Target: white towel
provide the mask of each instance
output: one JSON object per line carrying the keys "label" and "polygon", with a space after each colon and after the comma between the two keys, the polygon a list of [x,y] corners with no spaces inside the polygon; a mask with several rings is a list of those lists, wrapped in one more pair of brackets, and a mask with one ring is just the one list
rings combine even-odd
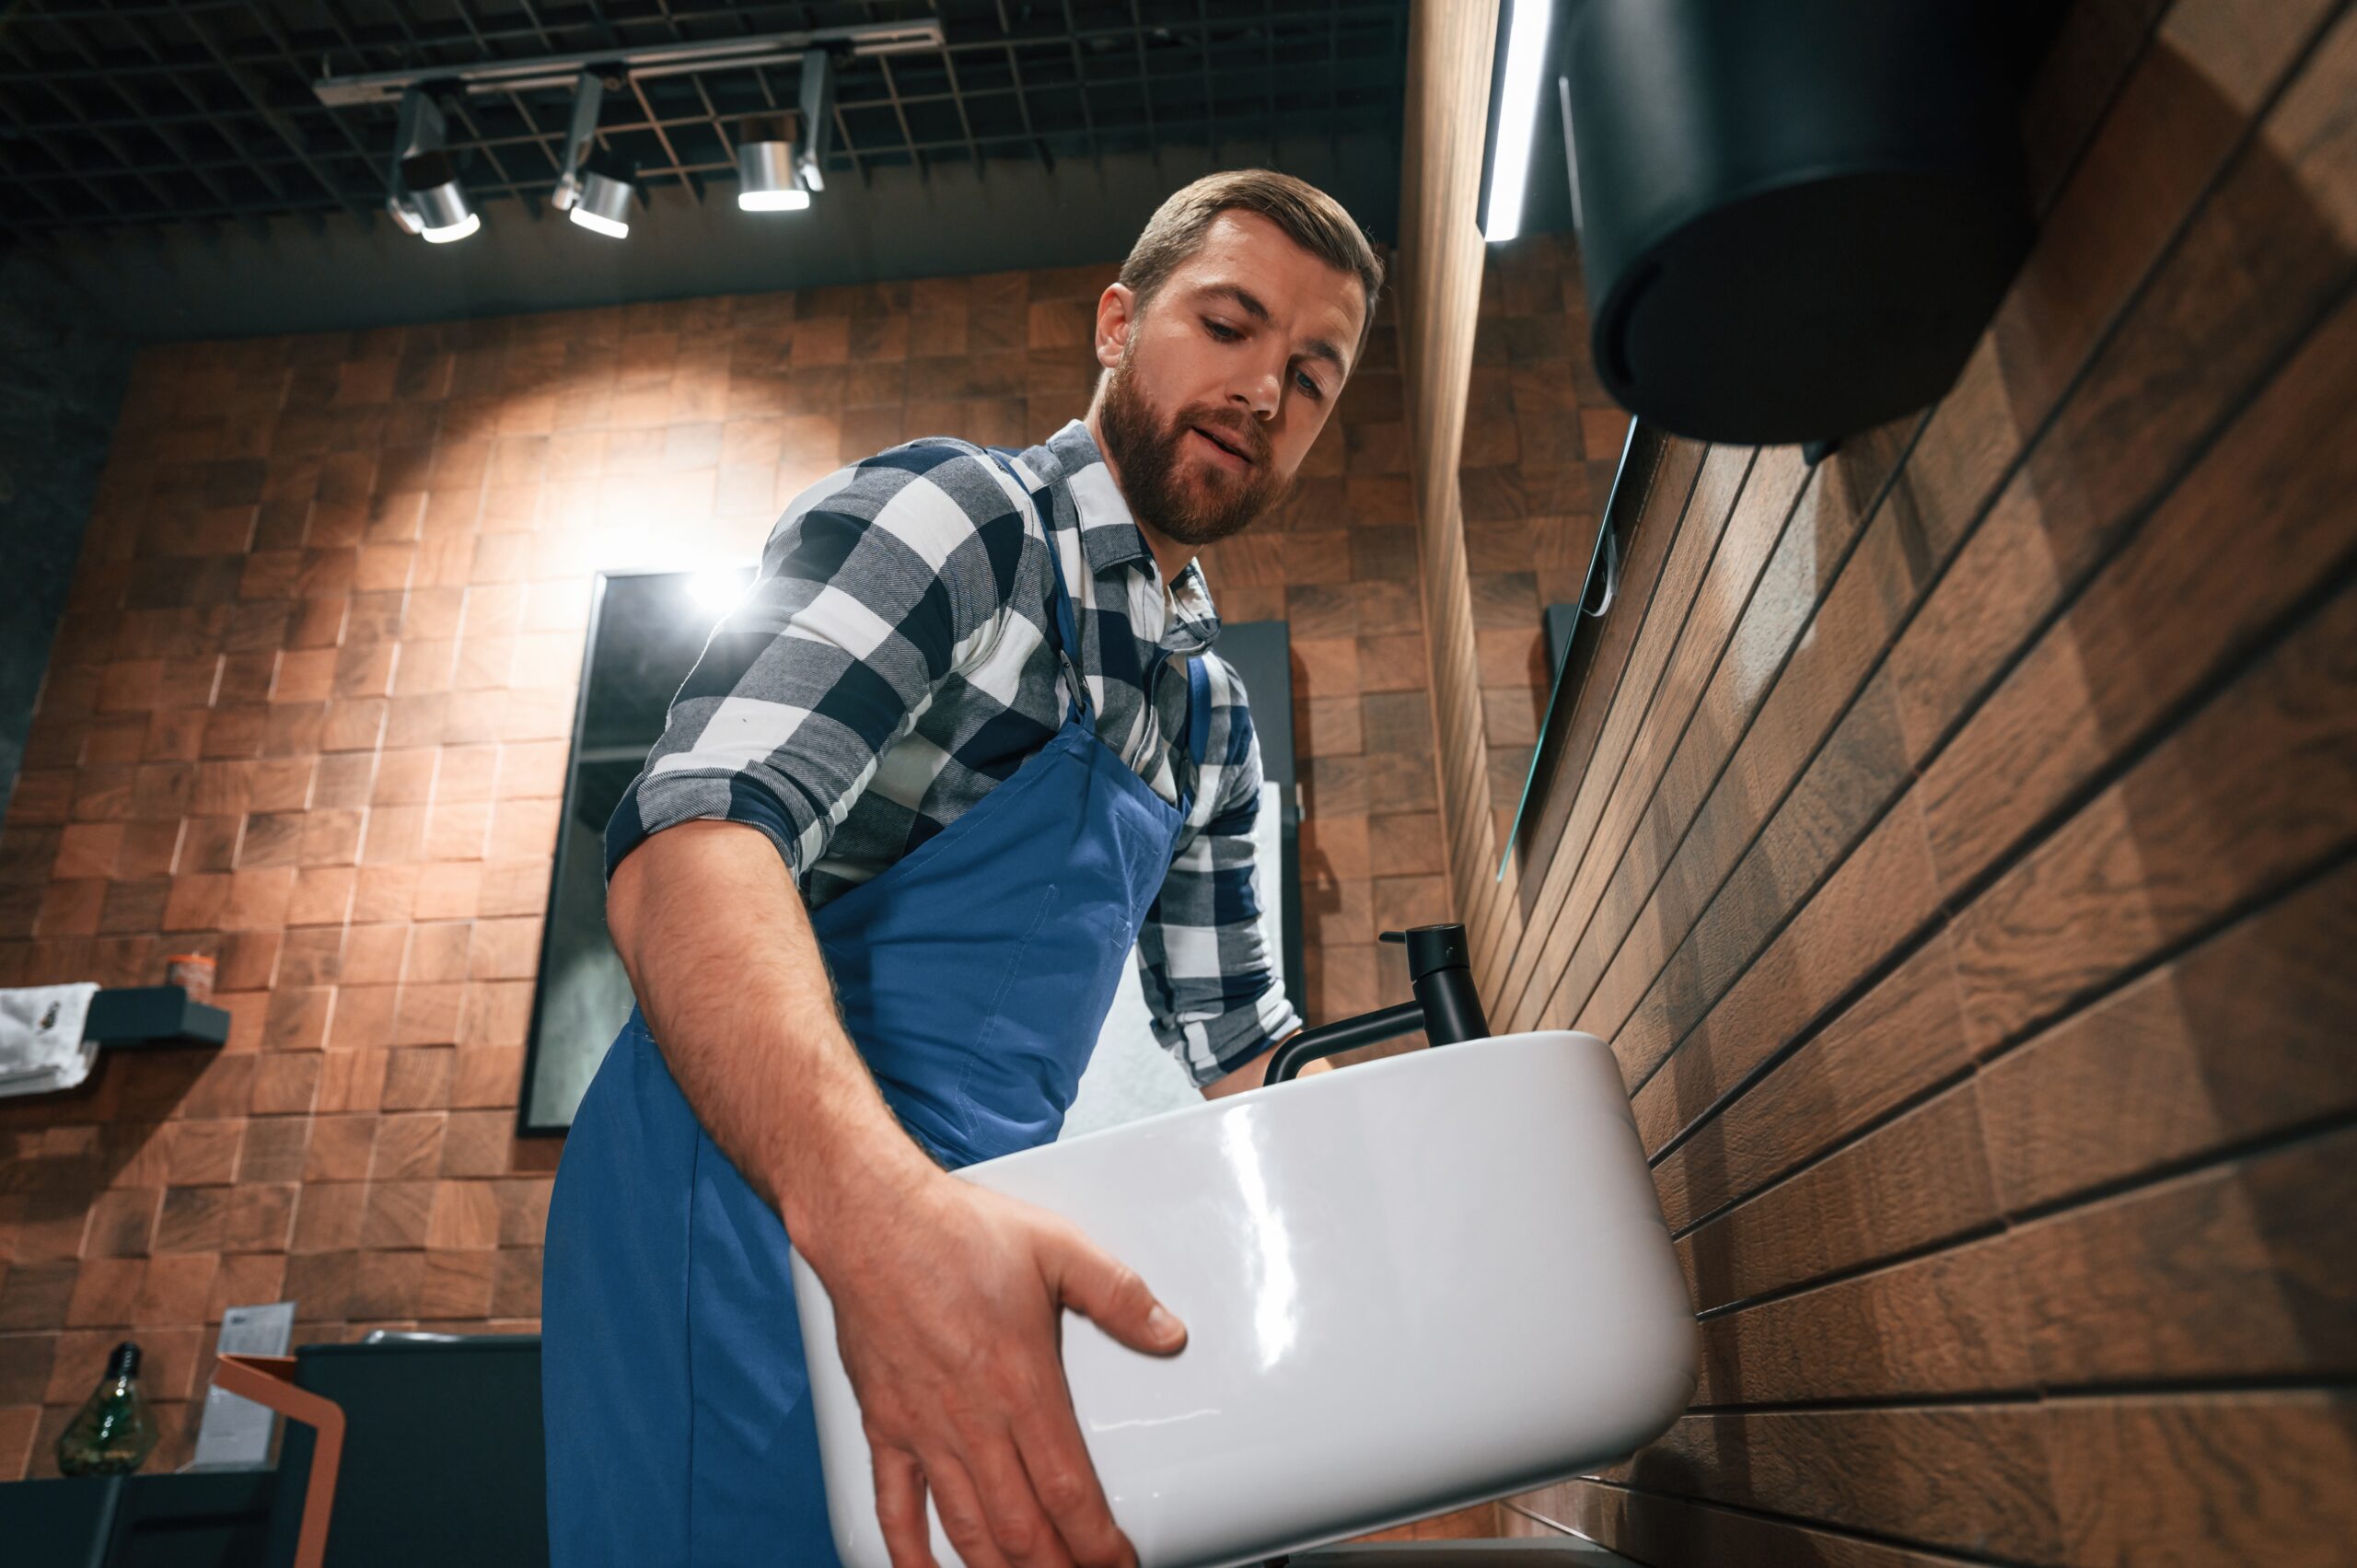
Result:
{"label": "white towel", "polygon": [[0,1096],[39,1094],[72,1088],[87,1077],[99,1047],[83,1037],[87,1010],[99,987],[93,982],[0,990]]}

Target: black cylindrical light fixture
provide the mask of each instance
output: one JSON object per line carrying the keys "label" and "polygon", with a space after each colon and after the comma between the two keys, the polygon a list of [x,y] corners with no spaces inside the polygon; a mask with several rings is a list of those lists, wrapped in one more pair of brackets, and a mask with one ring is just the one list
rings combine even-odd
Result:
{"label": "black cylindrical light fixture", "polygon": [[1564,91],[1573,140],[1574,189],[1597,372],[1613,397],[1644,422],[1689,437],[1755,445],[1819,442],[1882,423],[1936,401],[1953,383],[2026,251],[2032,231],[2017,140],[2021,87],[2036,45],[2015,7],[1963,0],[1860,6],[1853,0],[1786,0],[1773,6],[1713,0],[1585,0],[1568,10]]}
{"label": "black cylindrical light fixture", "polygon": [[747,212],[802,211],[810,205],[810,194],[797,181],[795,168],[796,155],[793,124],[783,117],[768,117],[745,122],[737,149],[737,162],[740,179],[738,206]]}
{"label": "black cylindrical light fixture", "polygon": [[481,226],[480,216],[473,211],[447,153],[437,150],[412,155],[401,160],[400,174],[422,238],[430,243],[448,243],[474,234]]}
{"label": "black cylindrical light fixture", "polygon": [[613,238],[626,238],[630,228],[630,210],[633,191],[634,168],[601,156],[590,159],[581,169],[578,196],[567,213],[573,222],[595,233]]}

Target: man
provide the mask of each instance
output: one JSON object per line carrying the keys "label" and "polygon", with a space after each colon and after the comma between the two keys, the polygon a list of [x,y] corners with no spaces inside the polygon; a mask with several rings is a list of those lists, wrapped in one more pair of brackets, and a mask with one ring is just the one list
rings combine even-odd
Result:
{"label": "man", "polygon": [[753,594],[717,628],[608,832],[609,924],[640,1003],[580,1107],[555,1186],[544,1263],[544,1375],[552,1543],[558,1563],[835,1563],[787,1260],[790,1244],[826,1283],[874,1459],[877,1516],[897,1568],[930,1562],[927,1498],[969,1568],[1133,1562],[1092,1470],[1061,1372],[1059,1321],[1069,1307],[1143,1354],[1179,1352],[1186,1331],[1137,1276],[1056,1217],[946,1174],[1055,1136],[1134,942],[1158,1033],[1209,1097],[1258,1086],[1272,1045],[1299,1027],[1262,954],[1250,865],[1261,771],[1241,685],[1205,648],[1218,623],[1191,549],[1240,530],[1283,495],[1364,345],[1382,269],[1357,226],[1331,198],[1288,176],[1248,170],[1200,180],[1159,208],[1097,308],[1095,349],[1104,371],[1086,415],[1018,457],[942,439],[907,444],[837,473],[797,498],[772,535]]}

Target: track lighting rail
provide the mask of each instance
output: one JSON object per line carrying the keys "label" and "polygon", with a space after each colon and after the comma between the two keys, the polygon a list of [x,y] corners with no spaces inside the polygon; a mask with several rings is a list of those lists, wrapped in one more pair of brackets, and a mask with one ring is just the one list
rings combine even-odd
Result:
{"label": "track lighting rail", "polygon": [[586,70],[647,77],[789,64],[813,52],[839,51],[860,57],[939,51],[945,40],[937,19],[918,22],[863,24],[708,41],[691,41],[608,52],[575,53],[491,62],[471,65],[321,77],[312,84],[319,102],[333,107],[398,101],[405,90],[418,87],[486,94],[569,85]]}

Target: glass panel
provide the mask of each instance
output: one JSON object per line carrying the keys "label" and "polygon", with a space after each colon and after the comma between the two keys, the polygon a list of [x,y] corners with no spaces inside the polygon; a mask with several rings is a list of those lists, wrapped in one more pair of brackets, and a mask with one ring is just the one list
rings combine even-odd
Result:
{"label": "glass panel", "polygon": [[598,579],[559,836],[526,1068],[521,1123],[525,1132],[556,1132],[564,1129],[632,1005],[629,983],[604,922],[603,832],[612,811],[662,732],[669,703],[700,655],[712,626],[751,580],[750,567],[730,571],[602,575]]}

